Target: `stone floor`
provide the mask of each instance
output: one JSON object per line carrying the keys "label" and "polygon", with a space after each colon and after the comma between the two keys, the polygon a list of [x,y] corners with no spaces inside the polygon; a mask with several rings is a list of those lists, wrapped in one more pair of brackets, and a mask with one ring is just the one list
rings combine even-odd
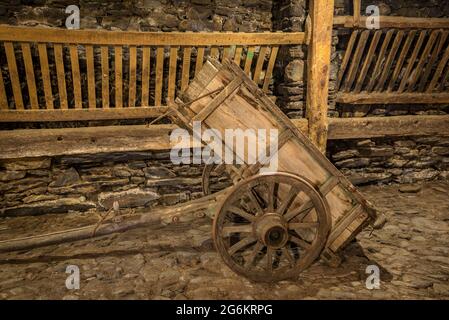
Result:
{"label": "stone floor", "polygon": [[[370,186],[361,188],[362,192],[385,214],[387,221],[382,230],[365,230],[343,251],[344,261],[339,268],[330,268],[319,261],[303,273],[297,281],[286,281],[271,285],[252,283],[236,275],[226,267],[212,247],[210,239],[210,222],[205,218],[194,225],[179,224],[174,227],[141,229],[95,239],[37,249],[26,252],[0,255],[0,299],[216,299],[449,299],[449,182],[433,182],[417,186]],[[0,219],[0,240],[52,229],[68,228],[94,221],[90,214],[72,213],[68,215],[51,215],[27,218]],[[65,272],[68,265],[79,265],[81,281],[79,290],[68,290],[64,284],[69,275]],[[380,289],[368,290],[365,285],[368,275],[365,271],[368,265],[377,265],[380,269]]]}

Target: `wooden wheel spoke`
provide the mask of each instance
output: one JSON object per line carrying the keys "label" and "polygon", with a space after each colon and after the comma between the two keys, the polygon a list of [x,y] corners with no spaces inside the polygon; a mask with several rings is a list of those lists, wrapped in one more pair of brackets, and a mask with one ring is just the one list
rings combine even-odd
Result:
{"label": "wooden wheel spoke", "polygon": [[287,247],[283,247],[282,250],[282,254],[285,255],[291,266],[292,267],[296,266],[295,265],[295,260],[289,251]]}
{"label": "wooden wheel spoke", "polygon": [[252,214],[242,209],[235,206],[230,206],[228,210],[229,211],[251,222],[252,222],[255,220],[255,216]]}
{"label": "wooden wheel spoke", "polygon": [[239,241],[229,248],[228,251],[229,255],[233,255],[240,250],[255,242],[257,240],[251,236],[248,236]]}
{"label": "wooden wheel spoke", "polygon": [[267,206],[268,212],[272,212],[274,211],[275,199],[275,183],[273,182],[269,182],[267,188],[267,199],[268,201]]}
{"label": "wooden wheel spoke", "polygon": [[267,271],[271,273],[272,272],[273,258],[273,250],[269,247],[267,247],[267,251],[266,255],[267,259]]}
{"label": "wooden wheel spoke", "polygon": [[304,229],[312,229],[317,228],[319,224],[316,222],[301,222],[299,223],[289,223],[288,228],[289,230]]}
{"label": "wooden wheel spoke", "polygon": [[248,268],[253,264],[256,257],[258,253],[262,250],[264,246],[261,242],[257,242],[254,247],[253,250],[247,259],[245,263],[245,267]]}
{"label": "wooden wheel spoke", "polygon": [[297,217],[297,220],[302,221],[307,214],[312,210],[314,206],[312,201],[310,201],[302,205],[298,208],[284,215],[285,220],[288,221],[292,220],[293,218]]}
{"label": "wooden wheel spoke", "polygon": [[286,197],[282,202],[281,206],[278,208],[277,212],[282,215],[284,215],[298,194],[298,190],[295,186],[291,186],[291,187]]}
{"label": "wooden wheel spoke", "polygon": [[263,210],[259,202],[254,194],[254,192],[252,188],[250,188],[247,193],[249,197],[250,201],[256,209],[257,213],[256,215],[261,215],[263,214]]}
{"label": "wooden wheel spoke", "polygon": [[294,243],[300,247],[304,249],[309,249],[311,245],[311,244],[307,242],[304,240],[300,239],[300,238],[295,236],[291,236],[290,241]]}
{"label": "wooden wheel spoke", "polygon": [[252,233],[253,229],[251,224],[232,224],[230,225],[225,225],[222,230],[224,238],[232,234],[239,233]]}

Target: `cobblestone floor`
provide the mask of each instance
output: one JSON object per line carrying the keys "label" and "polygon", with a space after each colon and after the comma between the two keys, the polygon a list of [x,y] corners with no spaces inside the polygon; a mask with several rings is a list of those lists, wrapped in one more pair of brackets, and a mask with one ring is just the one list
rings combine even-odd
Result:
{"label": "cobblestone floor", "polygon": [[[26,252],[0,255],[0,299],[215,299],[440,299],[449,299],[449,183],[435,182],[422,185],[419,193],[399,192],[400,185],[361,187],[362,192],[386,215],[387,221],[383,229],[373,231],[365,230],[343,251],[344,261],[339,268],[331,268],[318,262],[304,272],[297,281],[286,281],[271,285],[252,283],[236,275],[225,266],[212,247],[210,239],[210,222],[205,218],[193,226],[180,224],[175,227],[141,229],[95,239],[37,249]],[[73,213],[68,215],[54,215],[0,220],[0,239],[22,235],[34,233],[51,228],[67,228],[94,221],[88,214]],[[80,267],[81,285],[80,290],[69,290],[65,288],[66,267],[73,264]],[[366,290],[366,266],[376,264],[380,269],[381,282],[378,290]]]}

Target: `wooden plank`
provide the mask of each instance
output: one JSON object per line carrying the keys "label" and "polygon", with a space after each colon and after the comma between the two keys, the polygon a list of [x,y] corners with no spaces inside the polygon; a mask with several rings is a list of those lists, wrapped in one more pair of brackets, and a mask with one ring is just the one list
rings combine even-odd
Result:
{"label": "wooden plank", "polygon": [[243,81],[241,78],[236,78],[230,82],[223,90],[218,93],[216,97],[211,101],[197,114],[193,117],[191,123],[193,124],[194,121],[199,121],[204,122],[210,115],[213,112],[227,99],[234,93],[238,90]]}
{"label": "wooden plank", "polygon": [[351,89],[352,87],[357,74],[359,71],[359,67],[366,45],[370,32],[371,31],[366,30],[362,32],[358,42],[357,45],[354,55],[351,60],[351,65],[349,69],[348,74],[343,85],[343,91],[347,91]]}
{"label": "wooden plank", "polygon": [[32,109],[39,109],[39,105],[37,96],[36,81],[34,72],[34,68],[32,58],[30,44],[28,43],[22,43],[21,45],[23,58],[24,60],[26,76],[27,85],[30,101],[30,105]]}
{"label": "wooden plank", "polygon": [[108,108],[110,107],[109,96],[109,48],[106,46],[101,46],[101,56],[102,88],[102,108]]}
{"label": "wooden plank", "polygon": [[3,77],[3,74],[0,70],[0,110],[7,110],[9,109],[6,94]]}
{"label": "wooden plank", "polygon": [[128,97],[128,107],[135,107],[136,95],[136,89],[137,57],[137,50],[136,46],[130,46],[129,49],[129,81],[128,88],[129,86]]}
{"label": "wooden plank", "polygon": [[425,38],[427,34],[427,31],[423,30],[424,31],[421,31],[418,39],[408,63],[407,67],[397,91],[401,93],[404,91],[408,81],[409,81],[409,77],[421,48]]}
{"label": "wooden plank", "polygon": [[63,109],[68,109],[66,85],[64,65],[63,52],[62,50],[63,48],[61,44],[54,44],[54,49],[56,69],[58,84],[58,89],[60,104],[60,108]]}
{"label": "wooden plank", "polygon": [[352,55],[352,51],[358,35],[359,31],[358,30],[354,30],[351,34],[344,57],[340,67],[340,70],[338,74],[337,81],[337,88],[340,88],[341,83],[347,67],[349,63],[350,59]]}
{"label": "wooden plank", "polygon": [[71,44],[75,43],[80,44],[122,46],[129,46],[133,45],[138,46],[144,44],[150,46],[163,46],[167,45],[180,46],[221,46],[244,45],[286,45],[303,44],[305,37],[304,32],[278,32],[264,33],[222,32],[200,32],[196,33],[176,32],[148,32],[89,30],[71,30],[44,28],[8,26],[0,26],[0,39],[4,41],[33,42]]}
{"label": "wooden plank", "polygon": [[[47,45],[43,43],[39,43],[38,48],[40,63],[44,92],[46,104],[46,108],[49,109],[54,109],[53,98],[51,83],[48,60]],[[72,64],[72,71],[73,69],[73,62]]]}
{"label": "wooden plank", "polygon": [[339,103],[354,104],[442,104],[449,103],[449,93],[402,93],[392,92],[390,93],[382,92],[364,93],[364,92],[356,94],[352,93],[342,93],[338,93],[336,101]]}
{"label": "wooden plank", "polygon": [[88,87],[88,107],[91,108],[96,108],[96,93],[95,72],[94,53],[93,46],[91,45],[87,45],[86,48],[87,73]]}
{"label": "wooden plank", "polygon": [[416,30],[412,30],[408,32],[408,35],[402,50],[399,56],[399,58],[397,62],[390,81],[389,84],[387,91],[391,92],[394,88],[401,72],[405,61],[410,49],[412,43],[417,33],[417,31]]}
{"label": "wooden plank", "polygon": [[421,58],[419,59],[417,67],[414,70],[412,75],[411,80],[408,85],[407,92],[412,92],[413,91],[418,80],[422,75],[423,69],[426,62],[429,58],[429,55],[435,43],[439,33],[439,30],[434,30],[431,34],[423,53],[421,53]]}
{"label": "wooden plank", "polygon": [[309,122],[309,138],[323,154],[326,150],[328,121],[327,122],[328,100],[329,78],[331,51],[332,26],[334,7],[334,0],[316,0],[312,2],[310,10],[311,14],[312,34],[311,42],[309,46],[308,61],[307,105],[306,115]]}
{"label": "wooden plank", "polygon": [[267,93],[269,89],[269,85],[271,80],[274,67],[279,49],[279,47],[277,46],[271,48],[271,52],[267,68],[263,85],[263,90],[266,94]]}
{"label": "wooden plank", "polygon": [[234,60],[235,63],[240,66],[240,64],[242,56],[243,47],[241,46],[237,46],[235,51]]}
{"label": "wooden plank", "polygon": [[72,76],[72,80],[74,96],[74,100],[75,108],[80,109],[78,108],[82,108],[82,104],[81,81],[79,64],[79,60],[78,49],[76,45],[70,45],[69,49],[70,51],[71,66]]}
{"label": "wooden plank", "polygon": [[371,42],[370,47],[367,54],[360,73],[355,86],[354,92],[360,92],[362,88],[367,77],[368,71],[370,69],[372,61],[373,61],[378,44],[382,34],[382,31],[378,30],[374,32],[374,34],[373,38]]}
{"label": "wooden plank", "polygon": [[32,122],[63,121],[79,121],[98,120],[131,119],[135,119],[154,118],[163,115],[168,110],[167,107],[161,107],[153,106],[151,107],[121,108],[115,108],[103,109],[99,108],[93,109],[69,109],[39,110],[22,110],[18,111],[14,110],[5,110],[0,113],[0,122]]}
{"label": "wooden plank", "polygon": [[259,55],[257,61],[255,70],[254,74],[253,79],[254,82],[259,85],[260,84],[262,80],[260,76],[265,60],[266,53],[268,49],[268,47],[264,46],[260,48]]}
{"label": "wooden plank", "polygon": [[154,105],[160,105],[162,100],[162,95],[163,75],[164,53],[164,47],[159,47],[157,48],[156,61],[156,75],[155,96],[155,100]]}
{"label": "wooden plank", "polygon": [[24,109],[24,107],[21,88],[19,75],[17,70],[17,66],[14,48],[12,42],[5,42],[4,44],[8,67],[9,74],[14,96],[15,108],[19,110]]}
{"label": "wooden plank", "polygon": [[383,72],[382,73],[379,81],[376,87],[375,88],[376,91],[382,91],[383,89],[388,76],[390,75],[391,68],[395,58],[400,45],[404,36],[404,31],[400,30],[396,35],[395,39],[394,39],[392,47],[391,46],[390,52],[383,68]]}
{"label": "wooden plank", "polygon": [[195,71],[195,77],[199,73],[203,65],[204,59],[204,55],[205,47],[198,47],[197,52],[196,64]]}
{"label": "wooden plank", "polygon": [[149,99],[150,77],[150,47],[143,47],[142,50],[143,51],[142,64],[142,106],[149,106]]}
{"label": "wooden plank", "polygon": [[189,83],[190,73],[191,53],[192,49],[191,47],[185,47],[183,53],[182,75],[181,78],[181,90],[183,93],[186,89]]}
{"label": "wooden plank", "polygon": [[178,51],[178,47],[170,47],[169,69],[168,88],[168,99],[170,102],[174,102],[175,97],[176,81],[176,71],[177,67]]}
{"label": "wooden plank", "polygon": [[219,50],[217,46],[212,46],[210,52],[210,57],[214,59],[219,59]]}
{"label": "wooden plank", "polygon": [[427,84],[428,84],[428,80],[431,73],[434,69],[433,67],[443,48],[443,46],[446,42],[448,35],[448,31],[444,31],[446,32],[439,32],[440,36],[438,42],[433,51],[431,57],[427,63],[425,69],[423,76],[421,78],[418,91],[422,93],[425,89]]}
{"label": "wooden plank", "polygon": [[[420,18],[414,17],[392,16],[380,16],[379,19],[381,29],[387,28],[406,29],[437,29],[441,28],[445,29],[449,29],[449,18]],[[338,16],[334,18],[334,26],[339,27],[352,28],[354,25],[354,16]],[[363,16],[360,19],[359,27],[366,28],[366,22],[369,17]]]}
{"label": "wooden plank", "polygon": [[379,79],[382,69],[382,65],[384,61],[384,57],[386,53],[388,46],[395,31],[396,30],[389,30],[386,34],[386,35],[382,44],[381,49],[377,57],[377,61],[372,74],[371,79],[368,85],[366,90],[369,92],[372,92],[376,83]]}
{"label": "wooden plank", "polygon": [[255,47],[251,46],[252,47],[249,47],[247,51],[245,63],[244,68],[244,72],[248,75],[250,75],[251,71],[251,68],[254,55]]}
{"label": "wooden plank", "polygon": [[[446,48],[445,52],[439,64],[431,81],[427,89],[427,92],[433,92],[435,88],[436,90],[437,83],[441,76],[447,63],[449,60],[449,45],[448,48]],[[441,80],[444,80],[444,76],[443,79]]]}
{"label": "wooden plank", "polygon": [[115,52],[114,57],[115,61],[114,65],[115,69],[115,108],[122,108],[123,106],[123,97],[122,90],[123,92],[122,75],[122,47],[120,46],[115,46],[114,51]]}
{"label": "wooden plank", "polygon": [[222,60],[229,59],[230,59],[231,55],[233,51],[232,52],[232,47],[228,46],[226,47],[225,47],[223,51],[223,55]]}

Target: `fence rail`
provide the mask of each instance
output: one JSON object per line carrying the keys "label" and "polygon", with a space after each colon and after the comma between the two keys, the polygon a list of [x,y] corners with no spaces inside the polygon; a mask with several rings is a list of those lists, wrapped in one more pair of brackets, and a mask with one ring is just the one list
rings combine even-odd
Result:
{"label": "fence rail", "polygon": [[285,33],[244,33],[118,32],[87,30],[69,30],[0,26],[0,66],[3,71],[0,77],[0,121],[67,121],[78,120],[146,117],[159,113],[151,108],[165,106],[187,87],[190,79],[199,72],[206,57],[210,56],[219,60],[232,59],[243,68],[264,91],[268,91],[279,48],[283,45],[302,44],[306,40],[303,32]]}

